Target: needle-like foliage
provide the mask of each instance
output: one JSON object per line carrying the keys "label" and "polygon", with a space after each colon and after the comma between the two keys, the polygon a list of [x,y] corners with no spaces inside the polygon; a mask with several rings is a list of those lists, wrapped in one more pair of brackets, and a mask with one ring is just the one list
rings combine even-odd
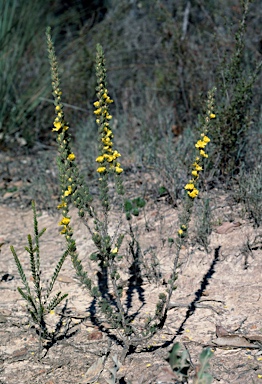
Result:
{"label": "needle-like foliage", "polygon": [[41,338],[51,338],[45,319],[46,316],[50,311],[55,309],[69,294],[56,293],[52,298],[51,295],[53,287],[65,260],[69,253],[67,249],[60,258],[57,263],[49,284],[46,289],[42,286],[41,273],[40,242],[39,241],[40,237],[45,233],[46,229],[44,228],[39,231],[35,203],[33,200],[32,205],[34,224],[34,236],[28,235],[28,245],[25,249],[29,255],[31,278],[33,285],[31,288],[19,258],[13,246],[10,247],[20,276],[23,283],[23,288],[18,287],[18,291],[27,303],[27,308],[32,320],[36,324],[38,333]]}

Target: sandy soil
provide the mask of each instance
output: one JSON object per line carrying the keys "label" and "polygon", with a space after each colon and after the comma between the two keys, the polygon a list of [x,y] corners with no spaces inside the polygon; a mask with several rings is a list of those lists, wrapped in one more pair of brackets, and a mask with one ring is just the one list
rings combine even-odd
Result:
{"label": "sandy soil", "polygon": [[[188,349],[192,362],[191,377],[197,368],[199,355],[204,347],[211,346],[214,354],[210,362],[214,383],[247,384],[262,382],[262,292],[262,237],[261,230],[254,229],[251,223],[240,215],[242,208],[228,203],[228,197],[216,193],[212,201],[214,222],[208,254],[198,245],[188,241],[182,251],[177,287],[172,299],[173,307],[169,311],[165,326],[147,345],[148,349],[140,347],[128,355],[118,372],[119,383],[145,384],[154,383],[165,384],[178,382],[166,359],[174,341],[180,341]],[[70,259],[66,260],[54,290],[69,293],[66,309],[62,320],[66,335],[49,348],[44,348],[38,356],[39,341],[27,314],[25,304],[17,290],[22,284],[10,250],[10,244],[15,247],[28,277],[30,276],[30,264],[24,248],[27,234],[33,232],[32,210],[13,205],[16,191],[5,197],[0,208],[1,225],[0,232],[1,253],[0,258],[0,384],[15,384],[106,383],[110,375],[109,369],[114,366],[113,357],[121,355],[122,347],[111,341],[106,333],[102,332],[92,323],[88,309],[91,302],[87,292],[78,285]],[[167,241],[177,230],[177,210],[171,206],[165,198],[154,199],[148,194],[145,215],[132,219],[145,260],[150,268],[149,278],[145,276],[142,283],[145,301],[135,320],[138,326],[143,324],[148,313],[154,312],[159,292],[165,291],[165,282],[168,278],[173,256]],[[41,241],[41,257],[43,282],[50,276],[59,257],[66,248],[58,227],[59,215],[41,208],[38,219],[40,228],[48,228]],[[89,256],[94,247],[85,227],[77,219],[77,214],[73,210],[72,214],[79,253],[87,269],[95,276],[97,271],[90,263]],[[128,277],[128,269],[131,261],[126,240],[120,252],[125,256],[121,265],[123,274]],[[48,324],[53,331],[61,319],[61,304],[54,315],[48,315]],[[133,309],[140,305],[138,293],[134,290],[132,298]],[[151,268],[156,259],[159,266]],[[192,378],[187,382],[192,383]]]}

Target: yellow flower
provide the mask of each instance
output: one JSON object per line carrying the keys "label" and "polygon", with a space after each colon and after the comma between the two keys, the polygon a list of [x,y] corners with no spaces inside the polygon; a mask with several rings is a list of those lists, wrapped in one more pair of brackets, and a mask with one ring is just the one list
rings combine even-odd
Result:
{"label": "yellow flower", "polygon": [[119,167],[115,167],[116,174],[117,173],[119,174],[123,172],[123,169]]}
{"label": "yellow flower", "polygon": [[112,103],[114,102],[112,101],[114,100],[110,99],[109,95],[105,100],[105,102],[109,104]]}
{"label": "yellow flower", "polygon": [[99,167],[97,170],[98,173],[102,173],[106,171],[106,168],[104,167]]}
{"label": "yellow flower", "polygon": [[187,228],[187,226],[185,225],[181,225],[181,229],[186,230]]}
{"label": "yellow flower", "polygon": [[184,233],[182,229],[179,229],[178,232],[179,235],[183,235],[183,233]]}
{"label": "yellow flower", "polygon": [[94,102],[93,104],[97,109],[100,105],[100,102],[98,101]]}
{"label": "yellow flower", "polygon": [[69,154],[67,158],[69,161],[73,161],[75,159],[75,155],[72,153],[70,154]]}
{"label": "yellow flower", "polygon": [[105,144],[108,145],[112,145],[112,143],[109,137],[104,137],[100,140]]}
{"label": "yellow flower", "polygon": [[107,161],[110,162],[112,162],[114,160],[114,156],[110,155],[112,156],[108,155],[107,157]]}
{"label": "yellow flower", "polygon": [[118,252],[118,248],[116,247],[110,252],[113,254],[117,254]]}
{"label": "yellow flower", "polygon": [[185,185],[187,186],[184,187],[184,189],[189,190],[193,190],[195,187],[193,183],[189,183]]}
{"label": "yellow flower", "polygon": [[188,192],[188,194],[191,198],[195,198],[199,193],[199,191],[195,188],[192,190],[194,191]]}
{"label": "yellow flower", "polygon": [[101,163],[104,161],[104,155],[100,155],[102,156],[98,156],[96,159],[96,162]]}
{"label": "yellow flower", "polygon": [[68,189],[64,192],[64,196],[69,196],[72,192],[72,187],[70,186],[68,186]]}
{"label": "yellow flower", "polygon": [[63,126],[63,130],[66,131],[70,128],[67,126]]}
{"label": "yellow flower", "polygon": [[217,116],[213,113],[212,113],[209,115],[211,119],[213,119]]}
{"label": "yellow flower", "polygon": [[107,114],[106,117],[108,120],[112,119],[112,115]]}
{"label": "yellow flower", "polygon": [[201,171],[204,169],[200,166],[199,165],[196,161],[193,165],[194,166],[196,171]]}
{"label": "yellow flower", "polygon": [[115,159],[121,156],[121,155],[118,151],[114,151],[113,153],[114,159]]}
{"label": "yellow flower", "polygon": [[204,150],[200,150],[200,155],[206,158],[208,158],[208,154],[206,154]]}
{"label": "yellow flower", "polygon": [[70,218],[64,217],[59,223],[59,225],[65,225],[65,226],[69,224],[70,222]]}
{"label": "yellow flower", "polygon": [[61,111],[61,108],[58,104],[55,108],[56,111],[59,112]]}
{"label": "yellow flower", "polygon": [[195,169],[194,171],[193,169],[192,174],[194,177],[198,177],[198,173]]}
{"label": "yellow flower", "polygon": [[207,143],[201,140],[198,140],[196,144],[195,143],[195,147],[199,149],[200,148],[205,148],[205,147]]}
{"label": "yellow flower", "polygon": [[57,207],[57,209],[60,209],[66,207],[67,205],[65,201],[62,201]]}
{"label": "yellow flower", "polygon": [[97,115],[101,114],[101,110],[102,112],[101,108],[99,108],[93,112],[95,113],[93,114]]}
{"label": "yellow flower", "polygon": [[204,136],[203,139],[204,142],[206,143],[210,142],[210,139],[206,136]]}
{"label": "yellow flower", "polygon": [[53,131],[59,131],[61,129],[62,125],[62,124],[59,120],[58,122],[56,121],[53,123],[55,128],[53,128]]}

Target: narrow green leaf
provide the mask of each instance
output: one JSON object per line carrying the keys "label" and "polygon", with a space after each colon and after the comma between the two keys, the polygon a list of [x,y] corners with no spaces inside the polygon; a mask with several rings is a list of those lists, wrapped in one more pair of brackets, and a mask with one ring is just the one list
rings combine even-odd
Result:
{"label": "narrow green leaf", "polygon": [[63,254],[59,261],[58,262],[55,268],[55,270],[51,279],[50,284],[47,290],[47,296],[48,298],[52,290],[59,273],[67,256],[69,255],[69,250],[66,250]]}
{"label": "narrow green leaf", "polygon": [[29,286],[23,269],[19,259],[13,246],[10,247],[10,248],[14,258],[16,264],[18,269],[19,274],[26,289],[29,295],[31,294]]}

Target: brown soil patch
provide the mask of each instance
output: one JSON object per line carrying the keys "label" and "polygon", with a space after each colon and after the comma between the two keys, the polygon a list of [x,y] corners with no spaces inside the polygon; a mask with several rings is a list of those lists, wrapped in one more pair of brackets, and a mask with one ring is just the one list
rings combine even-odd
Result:
{"label": "brown soil patch", "polygon": [[[217,225],[212,232],[209,253],[188,241],[181,254],[181,263],[177,287],[172,299],[173,307],[169,312],[165,327],[147,345],[148,349],[138,347],[136,351],[128,355],[118,374],[121,383],[144,384],[153,383],[164,384],[177,382],[165,359],[175,341],[180,341],[187,347],[194,365],[198,365],[198,357],[204,346],[212,345],[212,339],[226,345],[213,345],[214,355],[211,361],[211,372],[214,377],[214,383],[247,384],[262,382],[259,377],[262,373],[262,334],[261,231],[255,230],[249,222],[239,217],[238,206],[229,206],[224,195],[212,199]],[[110,376],[109,370],[114,365],[112,357],[121,355],[121,346],[109,341],[108,336],[91,323],[89,310],[90,300],[87,292],[80,287],[69,259],[65,263],[54,289],[69,293],[63,326],[68,328],[67,336],[58,341],[49,349],[41,353],[42,359],[38,359],[38,339],[25,310],[25,304],[16,289],[22,284],[9,247],[14,245],[28,276],[30,269],[29,261],[24,249],[27,234],[32,233],[32,210],[13,207],[9,204],[0,206],[1,225],[0,236],[1,249],[0,260],[0,368],[0,383],[8,384],[27,383],[57,384],[68,383],[95,383],[104,384]],[[143,324],[147,314],[154,311],[159,292],[165,291],[165,281],[168,277],[173,257],[167,239],[175,236],[177,229],[177,211],[163,199],[154,200],[148,195],[145,216],[141,215],[133,220],[140,246],[150,269],[149,278],[145,277],[142,286],[145,301],[135,320],[138,326]],[[47,279],[65,248],[64,239],[59,235],[58,228],[59,215],[42,209],[39,218],[39,227],[48,229],[42,238],[41,247],[43,279]],[[94,276],[96,272],[88,257],[94,248],[86,229],[77,219],[77,213],[72,212],[79,253],[85,265]],[[130,258],[126,242],[121,251],[126,256],[121,266],[123,273],[127,275]],[[55,328],[61,317],[61,306],[55,315],[50,315],[48,319],[51,328]],[[231,335],[239,335],[235,345],[223,338],[228,331]],[[132,297],[132,308],[140,307],[139,296],[135,290]],[[246,253],[247,239],[251,245],[256,236],[260,241]],[[158,259],[159,265],[154,269],[151,262]],[[224,222],[231,222],[231,226],[219,227]],[[162,276],[156,279],[158,273]]]}

